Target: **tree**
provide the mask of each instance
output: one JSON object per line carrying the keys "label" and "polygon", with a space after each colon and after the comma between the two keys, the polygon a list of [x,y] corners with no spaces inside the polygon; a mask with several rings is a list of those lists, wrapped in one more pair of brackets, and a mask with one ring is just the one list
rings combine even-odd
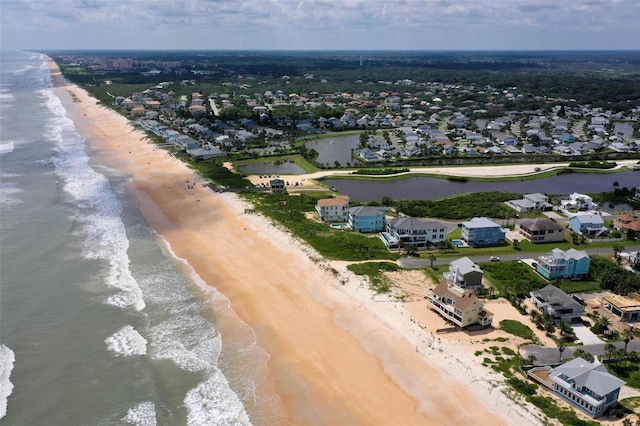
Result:
{"label": "tree", "polygon": [[565,351],[566,347],[562,344],[558,347],[559,355],[559,361],[557,362],[561,362],[562,357],[562,353]]}
{"label": "tree", "polygon": [[405,244],[404,247],[405,253],[409,256],[414,256],[416,255],[418,251],[416,246],[412,244]]}
{"label": "tree", "polygon": [[513,239],[513,247],[515,250],[519,250],[520,249],[519,240],[517,239]]}
{"label": "tree", "polygon": [[574,351],[573,356],[575,358],[581,358],[589,362],[593,362],[594,360],[594,356],[590,353],[586,351],[583,349],[578,349]]}
{"label": "tree", "polygon": [[616,353],[617,349],[615,345],[611,343],[607,343],[604,348],[604,350],[607,356],[607,361],[610,361],[613,355]]}
{"label": "tree", "polygon": [[618,245],[614,245],[612,248],[614,252],[614,257],[618,265],[620,265],[621,261],[622,260],[620,255],[623,250],[624,252],[625,247],[621,245],[617,244]]}
{"label": "tree", "polygon": [[627,350],[627,347],[630,341],[633,340],[634,336],[633,335],[633,328],[626,330],[623,333],[624,351],[626,354]]}
{"label": "tree", "polygon": [[559,324],[559,328],[561,333],[561,335],[571,335],[573,334],[573,330],[569,323],[565,321],[561,321]]}
{"label": "tree", "polygon": [[609,318],[602,316],[604,317],[599,317],[594,326],[596,334],[603,334],[608,330],[610,323],[610,322]]}
{"label": "tree", "polygon": [[431,253],[429,257],[430,263],[430,267],[433,268],[433,264],[437,259],[438,258],[434,255],[436,254]]}

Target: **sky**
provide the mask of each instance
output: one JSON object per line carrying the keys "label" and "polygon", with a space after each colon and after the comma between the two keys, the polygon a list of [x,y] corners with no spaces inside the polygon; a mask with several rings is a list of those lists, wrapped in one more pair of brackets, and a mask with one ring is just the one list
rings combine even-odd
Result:
{"label": "sky", "polygon": [[142,49],[267,50],[640,50],[640,0],[297,0],[0,0],[0,50]]}

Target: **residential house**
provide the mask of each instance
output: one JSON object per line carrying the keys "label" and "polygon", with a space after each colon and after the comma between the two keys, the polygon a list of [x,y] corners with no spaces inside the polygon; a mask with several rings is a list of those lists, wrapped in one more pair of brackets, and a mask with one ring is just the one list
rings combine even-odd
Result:
{"label": "residential house", "polygon": [[552,285],[548,285],[541,289],[530,292],[530,297],[535,306],[541,311],[547,314],[557,321],[565,321],[570,322],[571,320],[579,318],[586,314],[583,306],[559,288]]}
{"label": "residential house", "polygon": [[271,193],[285,193],[287,192],[286,187],[284,180],[280,179],[272,179],[269,181],[269,185],[271,189]]}
{"label": "residential house", "polygon": [[448,321],[462,328],[472,325],[477,324],[482,327],[490,327],[494,315],[490,312],[485,310],[483,304],[472,289],[466,289],[451,285],[444,279],[440,284],[431,291],[428,297],[428,304],[431,309],[438,313]]}
{"label": "residential house", "polygon": [[323,222],[347,222],[349,217],[348,210],[349,212],[349,203],[350,199],[349,196],[342,195],[334,198],[327,198],[318,200],[316,207],[316,211]]}
{"label": "residential house", "polygon": [[401,217],[393,219],[386,224],[386,232],[383,239],[388,248],[399,248],[401,244],[412,245],[419,249],[426,249],[431,246],[435,246],[440,242],[446,241],[446,235],[451,230],[450,226],[438,221],[431,221],[410,217]]}
{"label": "residential house", "polygon": [[500,225],[485,217],[475,217],[468,221],[462,223],[462,235],[461,239],[466,242],[469,246],[476,247],[504,244],[506,232]]}
{"label": "residential house", "polygon": [[539,193],[532,193],[528,194],[524,194],[523,199],[517,200],[512,200],[505,202],[508,206],[519,212],[544,211],[549,211],[553,209],[553,205],[549,203],[549,199],[546,195]]}
{"label": "residential house", "polygon": [[614,295],[607,295],[602,297],[601,306],[616,316],[619,321],[626,322],[635,322],[640,321],[640,295],[636,293],[632,293],[630,296]]}
{"label": "residential house", "polygon": [[592,198],[587,195],[575,192],[570,194],[569,198],[561,201],[561,205],[564,210],[574,209],[582,211],[593,210],[596,206],[593,202]]}
{"label": "residential house", "polygon": [[580,251],[573,249],[566,250],[566,252],[558,248],[554,248],[549,254],[541,256],[537,259],[536,271],[546,279],[551,280],[558,278],[563,278],[575,280],[580,280],[586,278],[589,272],[590,258],[585,251]]}
{"label": "residential house", "polygon": [[444,273],[444,278],[452,284],[462,288],[479,288],[482,284],[483,272],[477,264],[476,264],[467,257],[464,257],[450,262],[448,271]]}
{"label": "residential house", "polygon": [[568,227],[569,229],[577,233],[596,237],[604,235],[608,233],[608,229],[604,227],[604,221],[601,215],[595,214],[577,214],[569,218]]}
{"label": "residential house", "polygon": [[637,217],[626,214],[616,216],[613,226],[626,234],[630,230],[637,233],[640,233],[640,217]]}
{"label": "residential house", "polygon": [[385,226],[385,209],[379,207],[359,206],[349,208],[348,213],[348,221],[349,225],[354,231],[361,232],[375,232],[382,231]]}
{"label": "residential house", "polygon": [[564,241],[564,232],[565,228],[557,223],[547,218],[536,218],[532,219],[520,219],[516,220],[516,231],[522,235],[532,243],[540,243]]}
{"label": "residential house", "polygon": [[549,378],[553,385],[553,391],[570,404],[593,418],[600,417],[608,408],[616,407],[621,387],[626,383],[608,372],[603,364],[598,362],[591,363],[579,357],[571,360],[549,371]]}

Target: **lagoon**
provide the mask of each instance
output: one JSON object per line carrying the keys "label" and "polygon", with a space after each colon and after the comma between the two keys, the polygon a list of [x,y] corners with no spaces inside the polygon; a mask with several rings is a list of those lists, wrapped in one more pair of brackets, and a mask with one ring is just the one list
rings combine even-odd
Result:
{"label": "lagoon", "polygon": [[563,174],[541,179],[531,180],[500,182],[484,182],[480,181],[454,182],[442,178],[415,177],[403,179],[378,181],[371,181],[340,179],[326,179],[322,182],[331,187],[335,187],[337,191],[361,202],[378,202],[384,197],[390,197],[394,199],[432,199],[466,193],[499,191],[525,194],[538,192],[553,195],[563,195],[575,192],[586,193],[595,193],[615,190],[613,183],[618,182],[620,187],[634,188],[640,185],[640,171],[627,171],[627,172],[607,174],[587,173],[575,173]]}

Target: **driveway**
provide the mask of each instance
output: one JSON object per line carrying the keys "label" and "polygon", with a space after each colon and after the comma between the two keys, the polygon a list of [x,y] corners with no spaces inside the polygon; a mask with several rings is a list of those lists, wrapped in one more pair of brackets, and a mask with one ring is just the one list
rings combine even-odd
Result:
{"label": "driveway", "polygon": [[581,341],[583,345],[589,345],[600,344],[605,343],[595,335],[589,328],[582,324],[571,324],[572,327],[575,333],[577,338]]}

